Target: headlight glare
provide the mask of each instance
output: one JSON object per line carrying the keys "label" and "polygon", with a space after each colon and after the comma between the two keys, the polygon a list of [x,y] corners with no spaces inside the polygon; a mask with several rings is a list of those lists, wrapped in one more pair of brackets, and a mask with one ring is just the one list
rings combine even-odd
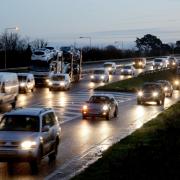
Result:
{"label": "headlight glare", "polygon": [[104,105],[103,108],[104,111],[107,111],[108,109],[108,105]]}
{"label": "headlight glare", "polygon": [[138,94],[138,96],[142,97],[143,96],[143,92],[141,91],[139,91]]}
{"label": "headlight glare", "polygon": [[84,105],[83,108],[83,110],[87,110],[88,109],[87,105]]}
{"label": "headlight glare", "polygon": [[153,97],[157,97],[158,96],[158,92],[153,92]]}
{"label": "headlight glare", "polygon": [[25,85],[25,83],[23,82],[19,84],[21,85],[19,86],[24,87]]}
{"label": "headlight glare", "polygon": [[22,149],[27,150],[33,148],[35,146],[36,146],[37,143],[34,141],[25,141],[21,143],[21,147]]}

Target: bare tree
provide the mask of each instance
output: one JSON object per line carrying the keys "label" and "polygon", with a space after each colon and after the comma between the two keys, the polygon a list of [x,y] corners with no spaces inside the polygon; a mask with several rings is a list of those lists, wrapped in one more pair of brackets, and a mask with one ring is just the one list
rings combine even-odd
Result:
{"label": "bare tree", "polygon": [[48,45],[48,42],[42,39],[37,39],[33,41],[30,43],[32,49],[37,49],[45,47]]}

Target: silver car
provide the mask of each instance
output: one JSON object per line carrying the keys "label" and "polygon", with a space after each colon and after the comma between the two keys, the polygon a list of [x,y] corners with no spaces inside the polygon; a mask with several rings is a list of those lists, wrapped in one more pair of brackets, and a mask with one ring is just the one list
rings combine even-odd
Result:
{"label": "silver car", "polygon": [[57,118],[54,112],[51,108],[21,108],[12,111],[5,114],[0,121],[0,161],[3,162],[20,161],[25,162],[29,162],[32,170],[32,172],[37,172],[42,158],[48,156],[50,160],[55,160],[58,150],[58,146],[60,141],[61,129],[58,122]]}

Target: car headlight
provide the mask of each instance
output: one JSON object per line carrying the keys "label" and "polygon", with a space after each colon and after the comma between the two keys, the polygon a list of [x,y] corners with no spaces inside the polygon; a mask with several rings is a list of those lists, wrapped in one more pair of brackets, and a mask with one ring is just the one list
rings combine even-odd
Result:
{"label": "car headlight", "polygon": [[135,65],[135,62],[133,62],[133,65]]}
{"label": "car headlight", "polygon": [[113,69],[111,67],[107,69],[110,71]]}
{"label": "car headlight", "polygon": [[23,82],[19,84],[21,85],[19,86],[24,87],[25,85],[25,83]]}
{"label": "car headlight", "polygon": [[129,69],[128,72],[129,72],[133,71]]}
{"label": "car headlight", "polygon": [[157,97],[158,96],[158,92],[153,92],[152,96],[153,94],[153,97]]}
{"label": "car headlight", "polygon": [[88,109],[87,105],[84,105],[83,108],[83,110],[87,110]]}
{"label": "car headlight", "polygon": [[139,91],[138,94],[139,97],[142,97],[143,96],[143,92],[141,91]]}
{"label": "car headlight", "polygon": [[142,62],[137,63],[140,65],[142,65]]}
{"label": "car headlight", "polygon": [[168,89],[168,87],[164,87],[164,91],[167,91]]}
{"label": "car headlight", "polygon": [[161,66],[164,64],[160,63]]}
{"label": "car headlight", "polygon": [[52,84],[51,80],[50,82],[49,80],[48,85],[51,86]]}
{"label": "car headlight", "polygon": [[175,85],[179,85],[179,81],[177,80],[175,80],[174,83]]}
{"label": "car headlight", "polygon": [[60,82],[60,86],[65,86],[65,82]]}
{"label": "car headlight", "polygon": [[46,83],[49,83],[51,81],[48,79],[46,79]]}
{"label": "car headlight", "polygon": [[21,148],[25,150],[31,149],[31,148],[35,147],[37,143],[34,141],[25,141],[21,143]]}
{"label": "car headlight", "polygon": [[101,79],[104,79],[105,78],[103,74],[101,77]]}
{"label": "car headlight", "polygon": [[122,70],[121,68],[121,72],[124,72],[123,68]]}
{"label": "car headlight", "polygon": [[94,75],[91,75],[90,78],[93,79],[94,79]]}
{"label": "car headlight", "polygon": [[174,63],[173,61],[172,65],[176,65],[175,61]]}
{"label": "car headlight", "polygon": [[103,108],[104,111],[107,111],[108,109],[108,105],[104,105]]}

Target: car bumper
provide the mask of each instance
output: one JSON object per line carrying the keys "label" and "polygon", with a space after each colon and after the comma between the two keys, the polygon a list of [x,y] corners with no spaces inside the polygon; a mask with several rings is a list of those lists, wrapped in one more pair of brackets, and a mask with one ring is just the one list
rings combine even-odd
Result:
{"label": "car bumper", "polygon": [[83,110],[82,114],[83,116],[90,117],[104,117],[109,113],[107,112],[91,112],[93,111],[84,112]]}
{"label": "car bumper", "polygon": [[37,157],[37,153],[35,149],[29,150],[23,150],[17,149],[19,150],[15,149],[17,150],[5,149],[0,149],[0,161],[3,162],[15,161],[19,162],[23,162],[30,161],[36,158]]}
{"label": "car bumper", "polygon": [[149,101],[150,102],[155,101],[155,102],[159,100],[161,98],[155,97],[138,97],[138,100],[144,102],[148,102]]}

